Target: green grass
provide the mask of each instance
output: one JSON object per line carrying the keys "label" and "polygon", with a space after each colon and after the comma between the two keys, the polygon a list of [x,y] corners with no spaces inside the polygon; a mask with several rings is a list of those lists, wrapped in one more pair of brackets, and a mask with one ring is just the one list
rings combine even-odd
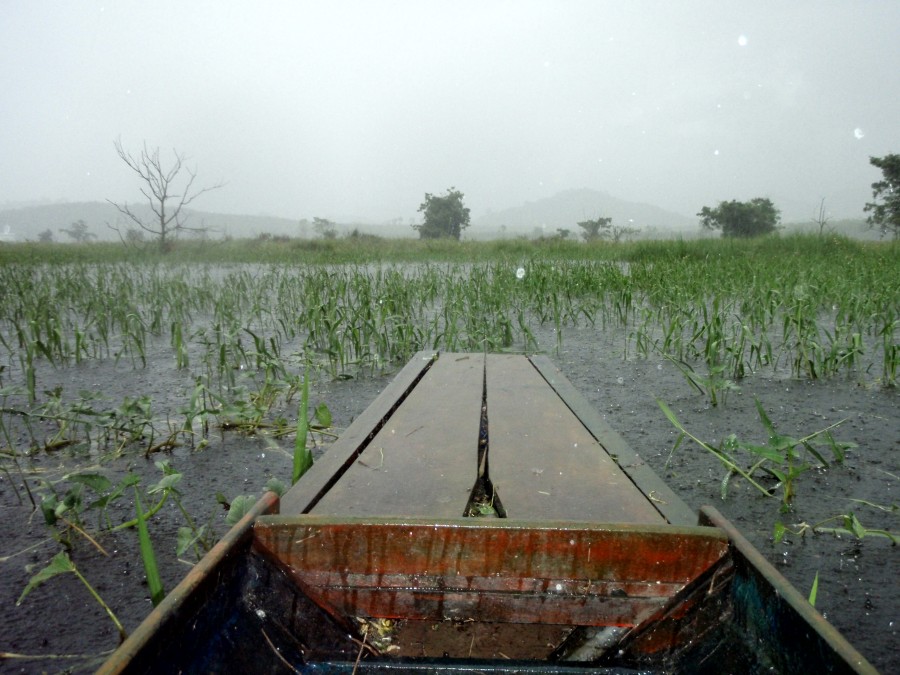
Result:
{"label": "green grass", "polygon": [[[213,541],[212,525],[202,525],[183,507],[176,486],[181,474],[161,465],[163,480],[134,498],[148,509],[129,522],[113,527],[105,511],[123,494],[125,483],[104,482],[98,471],[68,473],[57,481],[37,478],[31,463],[35,454],[61,450],[102,465],[183,444],[210,452],[212,433],[265,434],[274,446],[286,435],[295,461],[290,479],[295,482],[312,461],[306,439],[328,433],[331,422],[326,406],[309,400],[310,380],[392,371],[419,350],[551,352],[562,347],[574,327],[614,336],[624,359],[658,358],[676,364],[685,378],[685,388],[725,407],[728,393],[756,375],[801,378],[844,378],[849,386],[894,387],[900,370],[900,245],[805,235],[746,240],[647,241],[618,244],[516,239],[488,242],[392,240],[369,237],[328,241],[268,240],[178,243],[170,254],[122,248],[120,244],[0,244],[0,468],[7,478],[18,477],[27,489],[15,494],[21,503],[38,499],[49,528],[66,547],[99,532],[142,525],[171,498],[187,524],[179,529],[178,557],[191,550],[199,557]],[[733,473],[770,495],[759,475],[778,480],[788,504],[798,476],[812,465],[826,464],[808,438],[792,439],[778,435],[760,407],[761,420],[772,438],[766,447],[734,441],[723,448],[707,447],[726,465],[723,494]],[[183,382],[183,397],[154,400],[146,391],[117,392],[117,398],[47,383],[56,372],[93,363],[117,364],[119,371],[171,368],[167,375]],[[145,530],[140,546],[152,570],[155,553]],[[254,499],[232,500],[232,521],[247,509]],[[60,557],[51,572],[73,572]],[[864,531],[853,518],[841,520],[845,528]],[[85,517],[96,510],[96,527]]]}
{"label": "green grass", "polygon": [[[29,452],[64,447],[93,447],[114,457],[138,448],[148,454],[181,443],[205,442],[212,426],[241,433],[304,431],[277,411],[299,409],[290,401],[304,389],[306,364],[317,378],[391,370],[422,349],[454,351],[551,351],[561,348],[573,327],[615,333],[623,358],[665,358],[683,372],[686,386],[716,405],[727,405],[727,394],[758,373],[808,379],[844,377],[856,385],[894,387],[900,370],[900,243],[861,243],[839,237],[798,235],[747,240],[646,241],[620,244],[516,239],[488,242],[393,240],[371,237],[331,240],[180,242],[170,254],[122,248],[119,244],[16,244],[0,246],[0,431],[7,442],[2,469],[8,475],[24,471],[19,460]],[[186,400],[164,410],[144,392],[129,392],[121,402],[42,383],[52,371],[101,360],[136,370],[147,369],[151,357],[157,369],[162,360],[185,380]]]}

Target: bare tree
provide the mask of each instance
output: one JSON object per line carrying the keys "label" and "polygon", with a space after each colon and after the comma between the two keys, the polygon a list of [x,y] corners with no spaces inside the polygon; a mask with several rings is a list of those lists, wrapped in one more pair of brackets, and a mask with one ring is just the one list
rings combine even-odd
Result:
{"label": "bare tree", "polygon": [[813,217],[812,221],[818,226],[818,234],[820,237],[824,236],[826,227],[828,223],[829,219],[826,214],[826,211],[824,206],[825,198],[822,198],[819,206],[818,215]]}
{"label": "bare tree", "polygon": [[[145,143],[139,157],[125,151],[119,138],[114,144],[117,153],[130,169],[138,175],[143,183],[140,191],[148,201],[154,218],[144,218],[133,210],[127,203],[121,204],[107,200],[138,227],[156,237],[163,253],[171,248],[171,240],[183,231],[199,232],[205,229],[189,227],[185,224],[187,215],[183,209],[202,194],[222,187],[222,183],[200,189],[192,188],[197,174],[185,165],[185,156],[173,150],[173,162],[166,168],[160,158],[159,148],[150,151]],[[180,190],[178,184],[184,184]]]}

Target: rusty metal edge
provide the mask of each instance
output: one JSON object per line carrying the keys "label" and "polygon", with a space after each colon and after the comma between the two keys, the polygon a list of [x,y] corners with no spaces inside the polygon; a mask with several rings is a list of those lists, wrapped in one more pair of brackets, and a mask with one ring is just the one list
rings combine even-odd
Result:
{"label": "rusty metal edge", "polygon": [[606,423],[584,397],[549,358],[543,355],[534,355],[528,358],[535,368],[634,484],[666,520],[673,525],[693,525],[696,521],[696,514],[639,456],[616,431]]}
{"label": "rusty metal edge", "polygon": [[222,538],[191,570],[186,576],[141,623],[96,672],[100,675],[111,675],[124,672],[129,668],[140,665],[135,661],[157,635],[165,624],[179,619],[181,609],[200,586],[225,561],[231,557],[245,553],[252,541],[252,528],[255,521],[265,514],[278,513],[279,499],[275,493],[267,492],[236,525],[229,530]]}
{"label": "rusty metal edge", "polygon": [[366,409],[348,427],[322,457],[281,499],[281,512],[286,513],[308,513],[322,497],[340,478],[347,469],[365,448],[371,439],[421,379],[438,357],[438,351],[424,350],[415,354],[397,375]]}
{"label": "rusty metal edge", "polygon": [[717,509],[709,505],[701,507],[699,522],[702,525],[714,526],[726,533],[732,545],[747,562],[753,568],[774,588],[782,600],[790,606],[811,629],[815,631],[854,672],[863,675],[878,675],[878,671],[847,640],[844,636],[821,615],[809,602]]}

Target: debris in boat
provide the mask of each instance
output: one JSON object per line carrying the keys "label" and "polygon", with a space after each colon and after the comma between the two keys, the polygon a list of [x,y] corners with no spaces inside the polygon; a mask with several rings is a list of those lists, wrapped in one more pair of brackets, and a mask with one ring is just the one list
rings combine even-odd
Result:
{"label": "debris in boat", "polygon": [[400,649],[397,645],[393,644],[393,640],[397,626],[397,622],[391,619],[381,618],[368,618],[356,616],[355,618],[360,627],[364,642],[377,650],[382,654],[399,651]]}

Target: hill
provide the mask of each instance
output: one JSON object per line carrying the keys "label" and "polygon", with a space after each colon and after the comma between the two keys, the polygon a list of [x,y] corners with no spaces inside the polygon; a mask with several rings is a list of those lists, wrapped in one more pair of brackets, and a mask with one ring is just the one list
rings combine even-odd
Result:
{"label": "hill", "polygon": [[699,227],[697,219],[674,213],[652,205],[625,201],[601,191],[589,189],[575,189],[564,191],[550,197],[500,211],[489,213],[474,220],[471,229],[496,232],[505,231],[510,234],[533,234],[538,229],[548,236],[555,234],[558,228],[565,228],[576,234],[579,230],[577,222],[600,217],[612,217],[613,224],[655,230],[676,230],[695,229]]}

